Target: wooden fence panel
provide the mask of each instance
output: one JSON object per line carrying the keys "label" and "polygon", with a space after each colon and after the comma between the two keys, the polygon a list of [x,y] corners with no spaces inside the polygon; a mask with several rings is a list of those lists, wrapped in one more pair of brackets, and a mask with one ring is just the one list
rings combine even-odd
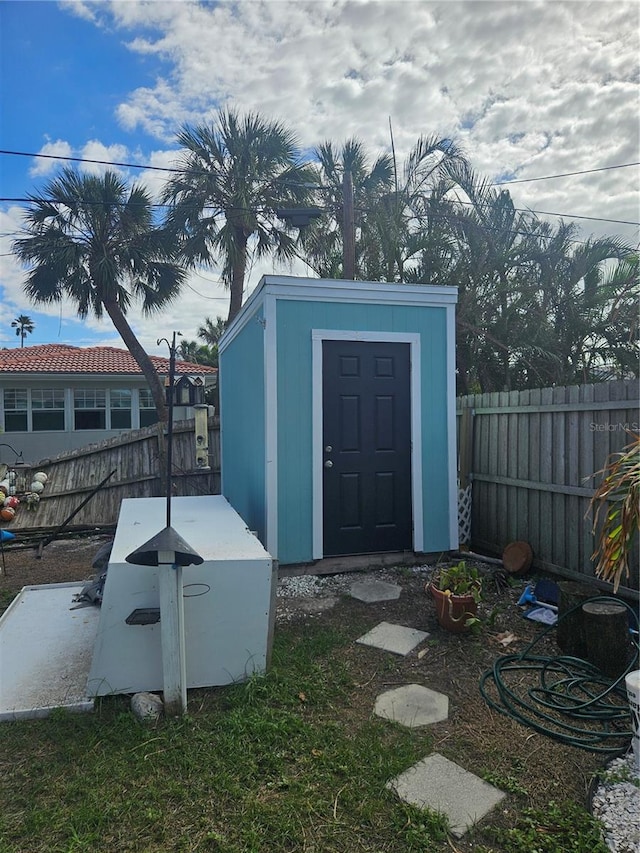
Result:
{"label": "wooden fence panel", "polygon": [[[121,501],[125,498],[162,496],[166,494],[166,447],[165,427],[154,426],[130,432],[88,447],[62,454],[54,458],[41,460],[31,468],[20,470],[19,476],[26,491],[33,475],[38,470],[44,471],[49,478],[36,509],[31,511],[21,504],[14,520],[6,527],[15,532],[37,528],[54,528],[63,523],[107,476],[113,472],[111,477],[73,517],[70,526],[108,526],[117,523]],[[210,471],[195,468],[194,420],[177,422],[173,429],[172,495],[220,494],[220,456],[218,419],[209,418]]]}
{"label": "wooden fence panel", "polygon": [[[473,438],[471,479],[473,483],[472,548],[500,554],[507,543],[519,539],[530,542],[538,566],[571,577],[593,578],[592,554],[595,546],[589,505],[600,471],[611,453],[619,452],[631,440],[627,430],[640,431],[639,388],[635,381],[616,381],[590,385],[536,389],[518,392],[469,395],[458,400],[458,412],[470,408],[473,412],[473,428],[467,432]],[[638,589],[638,562],[636,553],[629,586]]]}

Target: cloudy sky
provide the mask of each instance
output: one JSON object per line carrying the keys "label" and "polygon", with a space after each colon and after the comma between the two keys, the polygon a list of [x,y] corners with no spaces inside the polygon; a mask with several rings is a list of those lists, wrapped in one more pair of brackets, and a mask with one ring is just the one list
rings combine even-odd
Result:
{"label": "cloudy sky", "polygon": [[[543,212],[556,223],[560,214],[581,226],[581,237],[616,233],[637,246],[640,233],[639,107],[640,3],[615,0],[590,3],[583,0],[521,0],[454,2],[391,0],[347,2],[340,0],[249,0],[214,2],[117,0],[113,2],[4,2],[0,3],[0,148],[7,151],[166,166],[175,161],[175,133],[182,124],[206,121],[223,104],[285,121],[309,149],[328,138],[340,143],[353,135],[363,140],[373,156],[389,147],[389,117],[393,125],[397,153],[406,153],[421,133],[453,137],[463,146],[476,170],[495,181],[518,180],[509,186],[517,206]],[[23,205],[14,201],[38,190],[59,169],[60,161],[16,154],[0,154],[0,328],[0,347],[20,345],[9,324],[19,314],[29,314],[37,325],[27,343],[122,344],[109,322],[78,322],[70,305],[37,311],[22,294],[23,272],[11,254],[11,242],[20,228]],[[177,330],[192,340],[204,316],[227,316],[228,297],[216,283],[216,270],[192,277],[183,298],[159,320],[148,321],[131,312],[131,323],[149,352],[158,353],[157,338]],[[155,192],[161,184],[162,173],[122,168],[126,177],[146,180]],[[253,263],[249,288],[266,272],[290,272]],[[550,178],[569,172],[587,172],[569,177]]]}

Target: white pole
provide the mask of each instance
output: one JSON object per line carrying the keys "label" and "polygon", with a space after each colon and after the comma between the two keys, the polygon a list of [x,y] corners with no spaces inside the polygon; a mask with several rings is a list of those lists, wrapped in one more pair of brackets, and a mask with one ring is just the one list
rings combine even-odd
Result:
{"label": "white pole", "polygon": [[177,716],[185,713],[187,708],[186,663],[184,624],[184,611],[182,566],[175,566],[175,551],[160,551],[158,555],[161,639],[165,713],[169,716]]}

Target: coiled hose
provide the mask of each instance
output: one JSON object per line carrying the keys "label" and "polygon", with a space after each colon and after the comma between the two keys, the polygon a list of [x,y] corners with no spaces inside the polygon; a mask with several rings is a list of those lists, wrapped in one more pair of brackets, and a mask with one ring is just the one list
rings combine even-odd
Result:
{"label": "coiled hose", "polygon": [[[533,648],[557,625],[550,625],[535,638],[521,653],[502,656],[481,677],[479,687],[481,694],[490,707],[524,725],[565,744],[595,752],[614,753],[628,746],[631,735],[631,715],[626,693],[625,675],[638,668],[639,647],[636,639],[631,640],[632,655],[623,673],[613,681],[603,675],[597,667],[582,659],[570,656],[549,657],[532,653]],[[624,605],[632,616],[637,630],[639,616],[625,601],[607,596],[595,596],[587,602],[613,602]],[[588,601],[583,601],[560,616],[558,621],[566,618]]]}

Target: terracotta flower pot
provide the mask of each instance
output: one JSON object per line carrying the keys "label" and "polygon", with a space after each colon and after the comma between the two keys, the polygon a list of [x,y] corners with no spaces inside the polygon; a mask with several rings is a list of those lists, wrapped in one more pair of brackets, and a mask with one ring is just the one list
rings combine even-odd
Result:
{"label": "terracotta flower pot", "polygon": [[432,583],[428,583],[427,588],[434,600],[438,619],[440,626],[453,633],[468,633],[471,628],[470,620],[474,619],[477,614],[477,603],[472,594],[456,595],[442,591]]}

